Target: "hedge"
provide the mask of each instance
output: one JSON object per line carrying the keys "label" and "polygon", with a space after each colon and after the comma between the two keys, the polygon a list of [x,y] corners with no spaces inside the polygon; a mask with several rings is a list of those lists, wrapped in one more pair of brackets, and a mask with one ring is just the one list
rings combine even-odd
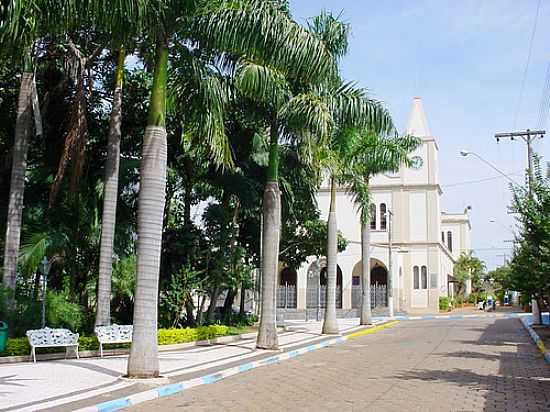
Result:
{"label": "hedge", "polygon": [[[200,340],[212,339],[216,337],[239,334],[244,332],[246,328],[238,328],[221,325],[212,325],[208,326],[203,326],[195,328],[180,328],[158,329],[158,341],[159,345],[165,345],[185,343]],[[0,356],[10,356],[27,355],[31,352],[27,337],[22,337],[18,338],[8,338],[6,349]],[[79,351],[96,350],[99,348],[99,344],[95,336],[81,336],[79,339]],[[62,352],[66,349],[57,347],[55,348],[42,348],[38,349],[39,353],[53,353]],[[110,345],[109,348],[120,348],[129,347],[129,344],[119,344],[115,345]]]}

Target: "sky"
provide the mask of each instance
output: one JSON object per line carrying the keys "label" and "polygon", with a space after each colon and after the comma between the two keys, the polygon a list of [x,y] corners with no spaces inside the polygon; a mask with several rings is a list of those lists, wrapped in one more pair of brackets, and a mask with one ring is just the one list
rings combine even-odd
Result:
{"label": "sky", "polygon": [[[511,253],[511,243],[504,241],[513,239],[515,216],[508,213],[511,197],[507,180],[474,156],[463,157],[458,154],[463,149],[475,152],[517,181],[523,182],[527,162],[526,145],[518,141],[496,143],[494,133],[536,128],[547,68],[550,61],[550,1],[541,1],[529,65],[523,82],[539,0],[395,0],[389,1],[357,0],[290,0],[293,17],[302,23],[324,10],[343,15],[342,19],[351,24],[352,34],[348,53],[342,62],[343,77],[369,89],[371,96],[383,101],[390,110],[400,130],[404,131],[414,96],[422,97],[430,128],[439,145],[440,177],[443,192],[442,209],[448,212],[462,212],[466,206],[471,206],[472,246],[476,255],[485,261],[489,269],[501,264]],[[534,143],[534,148],[544,161],[550,161],[550,135]]]}

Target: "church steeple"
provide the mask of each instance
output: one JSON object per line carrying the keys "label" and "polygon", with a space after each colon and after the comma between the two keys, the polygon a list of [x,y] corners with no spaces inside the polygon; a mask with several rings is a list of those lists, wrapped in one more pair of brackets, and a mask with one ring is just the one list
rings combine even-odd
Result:
{"label": "church steeple", "polygon": [[406,130],[406,134],[415,136],[421,138],[432,137],[424,110],[421,97],[415,97],[413,100],[413,104],[412,109],[410,113],[408,122]]}

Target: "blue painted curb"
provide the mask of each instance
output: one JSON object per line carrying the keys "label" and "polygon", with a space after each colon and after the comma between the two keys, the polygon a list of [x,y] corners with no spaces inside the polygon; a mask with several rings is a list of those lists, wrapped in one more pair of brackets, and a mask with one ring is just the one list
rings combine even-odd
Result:
{"label": "blue painted curb", "polygon": [[547,349],[544,343],[539,336],[531,326],[533,322],[532,317],[528,316],[529,317],[522,317],[521,320],[522,323],[534,342],[537,347],[542,354],[546,362],[550,365],[550,350]]}
{"label": "blue painted curb", "polygon": [[[298,349],[293,350],[256,361],[250,362],[225,370],[188,381],[176,383],[164,386],[147,391],[134,394],[127,397],[105,402],[81,409],[75,412],[112,412],[147,401],[157,399],[161,397],[172,395],[183,391],[188,388],[196,386],[214,383],[227,377],[263,366],[274,364],[310,352],[347,341],[352,334],[351,334],[330,339]],[[476,318],[521,318],[524,323],[524,318],[530,314],[519,313],[505,314],[488,314],[482,313],[473,315],[437,315],[409,316],[399,315],[394,317],[393,320],[401,321],[424,320],[464,320]],[[545,352],[545,358],[550,364],[550,352]],[[387,318],[376,317],[375,320],[380,321],[391,321]]]}
{"label": "blue painted curb", "polygon": [[[113,412],[134,405],[147,401],[152,400],[182,392],[187,389],[195,386],[211,384],[230,376],[248,371],[259,367],[273,364],[330,346],[342,343],[353,337],[351,332],[349,335],[341,336],[326,340],[301,348],[282,353],[262,359],[244,364],[215,373],[187,381],[175,383],[164,386],[143,392],[137,393],[124,398],[117,399],[88,407],[80,409],[75,412]],[[378,328],[383,329],[388,326],[382,324],[374,327],[373,329]]]}

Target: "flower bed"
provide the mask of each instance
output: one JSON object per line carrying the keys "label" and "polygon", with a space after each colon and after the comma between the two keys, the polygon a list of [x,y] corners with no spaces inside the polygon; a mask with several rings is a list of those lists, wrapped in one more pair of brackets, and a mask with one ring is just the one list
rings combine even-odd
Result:
{"label": "flower bed", "polygon": [[[180,328],[158,329],[158,341],[159,345],[165,345],[178,344],[210,339],[223,336],[234,335],[244,333],[249,329],[245,328],[232,327],[224,325],[211,325],[207,326],[202,326],[195,328]],[[6,349],[0,356],[12,356],[27,355],[31,352],[27,337],[21,337],[19,338],[12,338],[8,339]],[[79,351],[94,350],[98,350],[99,344],[95,336],[81,336],[79,339]],[[51,353],[62,352],[66,349],[57,347],[58,348],[41,348],[39,353]],[[111,345],[110,348],[125,348],[130,346],[130,344],[120,344],[116,345]]]}

